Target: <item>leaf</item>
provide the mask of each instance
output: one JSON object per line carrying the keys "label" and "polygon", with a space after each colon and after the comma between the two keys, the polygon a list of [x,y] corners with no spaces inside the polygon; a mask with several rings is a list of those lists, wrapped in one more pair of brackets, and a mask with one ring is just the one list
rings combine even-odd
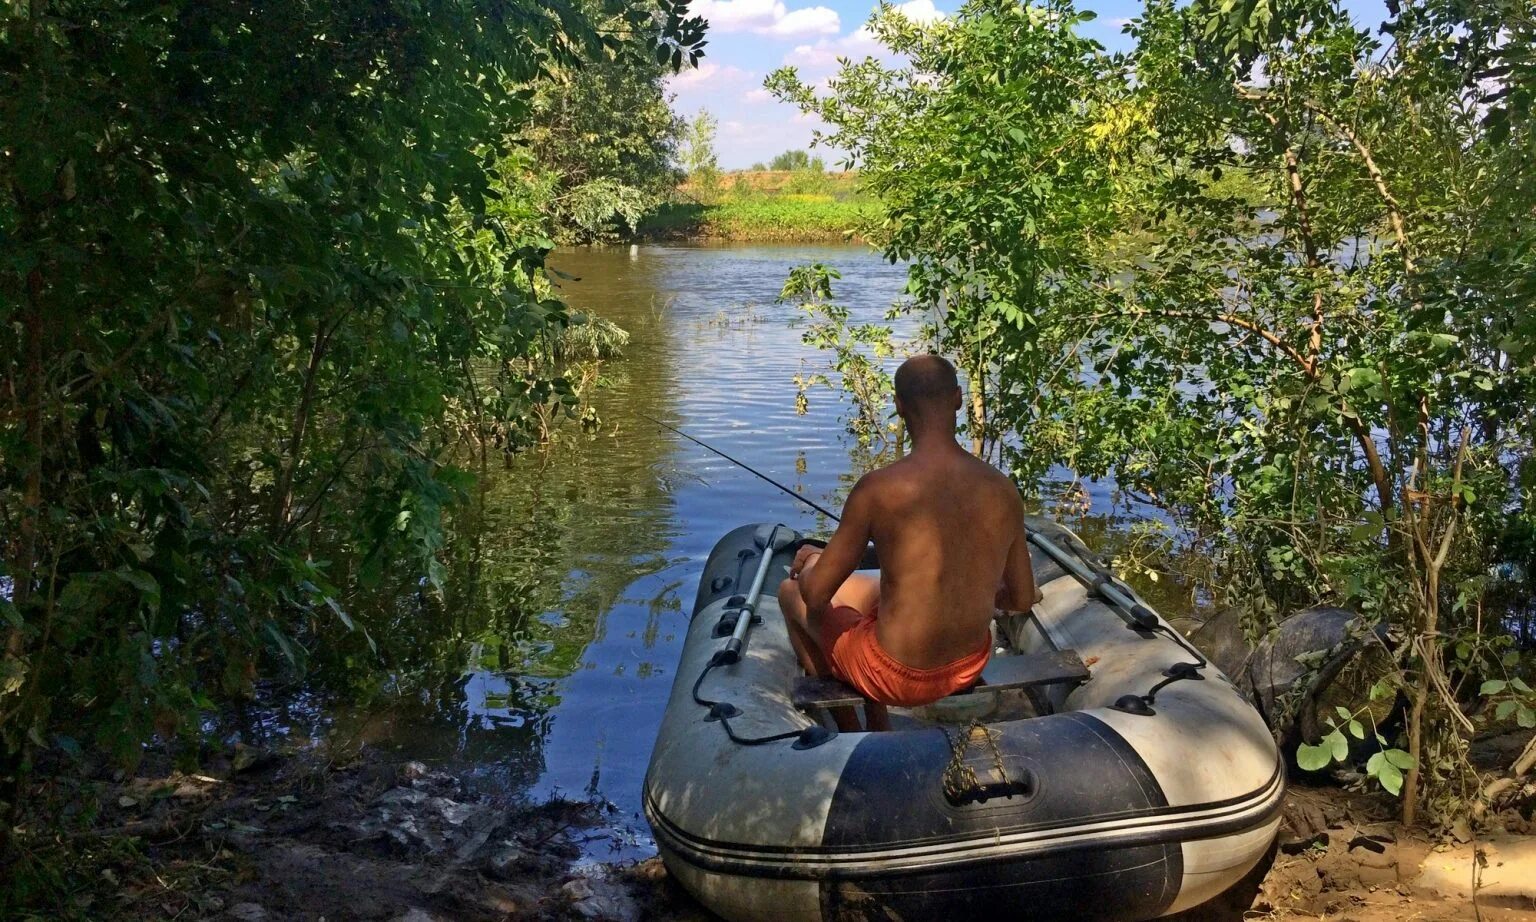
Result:
{"label": "leaf", "polygon": [[1300,744],[1297,751],[1297,763],[1300,768],[1306,771],[1316,771],[1325,768],[1332,761],[1330,747],[1323,745]]}
{"label": "leaf", "polygon": [[1536,710],[1522,704],[1517,711],[1517,722],[1520,727],[1528,729],[1536,727]]}
{"label": "leaf", "polygon": [[324,602],[337,616],[348,629],[350,631],[356,631],[356,625],[351,617],[333,597],[329,596],[324,596]]}
{"label": "leaf", "polygon": [[158,596],[159,586],[153,575],[141,570],[126,568],[120,568],[113,572],[119,579],[146,595],[153,595]]}
{"label": "leaf", "polygon": [[1350,720],[1353,716],[1352,712],[1347,708],[1342,706],[1336,706],[1335,711],[1340,718],[1346,720]]}
{"label": "leaf", "polygon": [[1414,759],[1408,752],[1396,748],[1384,750],[1381,754],[1387,763],[1391,764],[1403,770],[1407,770],[1415,767],[1416,763]]}
{"label": "leaf", "polygon": [[83,753],[79,744],[76,740],[69,736],[61,734],[55,734],[54,738],[56,746],[67,755],[78,762],[82,757]]}
{"label": "leaf", "polygon": [[1403,781],[1403,776],[1400,770],[1389,761],[1383,761],[1376,776],[1384,789],[1395,796],[1400,794]]}
{"label": "leaf", "polygon": [[1484,682],[1481,687],[1479,693],[1484,697],[1498,694],[1504,691],[1508,684],[1504,679],[1492,679]]}
{"label": "leaf", "polygon": [[1348,757],[1348,742],[1343,733],[1336,729],[1324,738],[1324,743],[1330,745],[1334,760],[1343,763]]}
{"label": "leaf", "polygon": [[28,671],[26,661],[7,655],[4,659],[0,659],[0,696],[12,694],[20,690],[24,682]]}
{"label": "leaf", "polygon": [[1499,721],[1506,720],[1519,707],[1519,703],[1511,698],[1500,702],[1495,709],[1495,719]]}
{"label": "leaf", "polygon": [[1351,719],[1348,723],[1349,732],[1357,739],[1364,740],[1366,736],[1364,728],[1359,720]]}
{"label": "leaf", "polygon": [[1382,534],[1382,526],[1373,524],[1367,523],[1355,526],[1351,531],[1351,539],[1357,542],[1364,542],[1379,538]]}
{"label": "leaf", "polygon": [[291,666],[297,667],[299,661],[294,648],[289,638],[272,622],[267,622],[265,626],[267,632],[277,645]]}

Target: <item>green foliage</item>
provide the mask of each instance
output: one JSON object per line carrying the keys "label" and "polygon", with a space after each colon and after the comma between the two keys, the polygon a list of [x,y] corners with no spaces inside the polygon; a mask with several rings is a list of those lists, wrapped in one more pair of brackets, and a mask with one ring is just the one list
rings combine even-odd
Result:
{"label": "green foliage", "polygon": [[841,277],[837,271],[818,262],[792,268],[777,300],[796,303],[811,321],[802,338],[806,344],[830,354],[830,368],[837,376],[836,386],[824,371],[796,374],[796,413],[805,414],[809,406],[808,390],[818,386],[841,391],[850,401],[854,410],[847,420],[848,429],[862,446],[884,446],[900,425],[885,422],[893,386],[891,375],[884,369],[884,361],[894,354],[892,326],[877,324],[850,324],[848,310],[835,302],[831,282]]}
{"label": "green foliage", "polygon": [[442,513],[462,497],[470,480],[450,464],[462,439],[498,438],[511,449],[535,438],[538,408],[568,399],[572,383],[550,371],[554,338],[569,319],[543,278],[542,259],[551,245],[532,201],[520,131],[533,118],[537,82],[640,41],[675,65],[698,55],[702,24],[680,4],[646,5],[499,0],[245,5],[35,2],[6,8],[0,36],[0,234],[8,242],[0,266],[0,367],[9,386],[0,403],[0,549],[4,648],[0,660],[0,800],[11,802],[37,748],[97,748],[131,764],[149,739],[193,742],[221,704],[251,695],[258,678],[295,672],[332,646],[366,657],[390,638],[359,617],[348,601],[389,574],[419,575],[427,592],[441,591]]}
{"label": "green foliage", "polygon": [[[531,123],[525,133],[531,155],[527,184],[542,213],[553,219],[557,237],[581,244],[631,235],[643,214],[670,195],[679,177],[673,165],[685,123],[672,112],[663,81],[672,68],[671,59],[659,61],[650,43],[637,38],[613,43],[600,59],[547,68],[547,74],[533,82]],[[666,5],[636,1],[636,7],[617,15],[594,0],[582,0],[578,8],[605,33],[624,34],[626,17],[651,9],[659,13]]]}
{"label": "green foliage", "polygon": [[[1346,764],[1350,757],[1349,736],[1362,743],[1367,740],[1367,727],[1359,718],[1360,713],[1341,706],[1336,708],[1336,716],[1328,716],[1325,721],[1330,728],[1318,744],[1300,744],[1297,753],[1297,765],[1305,771],[1318,771],[1334,764]],[[1365,768],[1367,776],[1376,780],[1384,790],[1395,796],[1401,792],[1405,771],[1416,767],[1416,759],[1404,750],[1389,747],[1387,740],[1378,733],[1371,733],[1378,748],[1368,759]]]}
{"label": "green foliage", "polygon": [[775,171],[809,171],[819,173],[825,171],[825,163],[821,157],[812,157],[806,150],[787,150],[771,158],[767,169]]}
{"label": "green foliage", "polygon": [[878,212],[872,202],[859,199],[837,200],[827,196],[738,196],[732,195],[713,205],[674,204],[661,207],[641,221],[640,234],[648,238],[705,237],[731,240],[782,241],[842,240],[865,237],[865,229]]}
{"label": "green foliage", "polygon": [[1376,776],[1391,789],[1400,773],[1408,816],[1418,801],[1420,764],[1441,781],[1460,771],[1467,728],[1444,667],[1448,639],[1489,631],[1479,616],[1493,554],[1532,533],[1536,323],[1532,321],[1535,185],[1531,177],[1531,16],[1528,5],[1440,0],[1397,7],[1379,36],[1357,28],[1334,0],[1149,0],[1131,27],[1135,51],[1112,57],[1075,30],[1089,16],[1063,0],[1032,5],[972,0],[950,19],[920,27],[887,6],[871,21],[874,34],[908,63],[848,62],[823,95],[786,70],[769,77],[769,88],[831,126],[820,140],[848,151],[882,208],[873,235],[891,258],[909,260],[913,305],[940,317],[940,341],[971,378],[973,434],[1008,434],[1006,460],[1027,484],[1058,462],[1163,506],[1183,526],[1184,552],[1212,561],[1203,589],[1216,603],[1244,605],[1260,628],[1275,616],[1321,599],[1351,606],[1400,630],[1398,689],[1409,699],[1408,760],[1376,759]]}
{"label": "green foliage", "polygon": [[558,358],[568,360],[606,359],[621,355],[630,338],[629,333],[611,321],[588,314],[578,313],[571,315],[569,324],[561,330],[555,345],[555,353]]}
{"label": "green foliage", "polygon": [[680,157],[683,172],[696,187],[698,200],[703,203],[713,203],[718,197],[720,176],[715,145],[718,122],[707,110],[700,109],[693,119],[687,123],[683,136]]}

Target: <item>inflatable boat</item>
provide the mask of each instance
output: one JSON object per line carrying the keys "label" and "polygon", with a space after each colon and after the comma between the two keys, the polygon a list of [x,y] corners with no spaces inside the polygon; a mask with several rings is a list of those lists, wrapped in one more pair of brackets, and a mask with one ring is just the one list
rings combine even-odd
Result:
{"label": "inflatable boat", "polygon": [[1255,879],[1276,838],[1285,782],[1284,764],[1261,717],[1224,676],[1066,530],[1045,520],[1029,520],[1031,552],[1043,599],[1029,615],[1007,615],[995,621],[995,652],[978,687],[919,710],[892,709],[891,731],[837,733],[827,709],[861,703],[857,693],[837,682],[803,676],[777,605],[776,590],[804,536],[783,525],[746,525],[727,534],[712,552],[702,576],[683,653],[644,784],[644,810],[668,871],[708,908],[728,920],[937,919],[1151,919],[1201,905]]}

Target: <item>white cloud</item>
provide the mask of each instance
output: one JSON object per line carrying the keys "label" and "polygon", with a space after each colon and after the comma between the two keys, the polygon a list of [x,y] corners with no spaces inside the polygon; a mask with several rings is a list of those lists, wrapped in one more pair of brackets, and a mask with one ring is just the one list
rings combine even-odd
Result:
{"label": "white cloud", "polygon": [[1128,17],[1116,17],[1109,20],[1109,25],[1113,26],[1117,28],[1122,28],[1131,24],[1133,20]]}
{"label": "white cloud", "polygon": [[837,12],[826,7],[816,6],[791,11],[765,29],[759,31],[776,37],[791,38],[817,34],[836,34],[841,28],[840,18]]}
{"label": "white cloud", "polygon": [[885,49],[867,27],[861,27],[853,33],[835,40],[824,39],[813,44],[803,44],[795,47],[784,59],[784,63],[809,72],[819,72],[835,70],[839,58],[861,59],[867,56],[881,57]]}
{"label": "white cloud", "polygon": [[909,2],[897,4],[896,9],[914,22],[921,24],[928,24],[946,18],[946,14],[936,8],[931,0],[909,0]]}
{"label": "white cloud", "polygon": [[682,71],[668,78],[669,88],[676,92],[697,88],[735,84],[751,79],[753,75],[736,67],[728,65],[723,67],[711,61],[706,60],[697,67]]}
{"label": "white cloud", "polygon": [[[869,56],[889,61],[894,59],[866,24],[845,36],[835,39],[822,39],[814,43],[796,46],[784,59],[785,64],[794,66],[808,72],[828,72],[835,69],[839,58],[859,60]],[[931,0],[909,0],[894,7],[897,11],[918,24],[931,24],[947,18],[945,13],[937,9]]]}
{"label": "white cloud", "polygon": [[753,104],[762,104],[775,101],[775,97],[769,91],[762,87],[757,87],[744,94],[743,99],[746,103]]}
{"label": "white cloud", "polygon": [[[698,0],[690,9],[690,13],[702,16],[709,21],[711,31],[722,33],[748,32],[780,38],[797,38],[818,35],[834,35],[841,30],[840,17],[836,11],[824,6],[813,6],[789,10],[781,0]],[[930,0],[912,0],[926,3]]]}

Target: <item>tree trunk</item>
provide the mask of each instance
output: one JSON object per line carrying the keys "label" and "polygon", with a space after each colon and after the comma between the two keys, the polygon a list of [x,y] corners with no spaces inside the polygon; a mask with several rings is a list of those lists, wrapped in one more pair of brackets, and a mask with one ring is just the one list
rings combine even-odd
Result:
{"label": "tree trunk", "polygon": [[272,534],[279,534],[284,530],[292,510],[293,484],[301,458],[304,440],[313,404],[319,370],[327,349],[330,337],[341,321],[327,328],[322,324],[317,330],[302,386],[299,406],[296,411],[288,447],[286,462],[278,478],[271,523]]}

